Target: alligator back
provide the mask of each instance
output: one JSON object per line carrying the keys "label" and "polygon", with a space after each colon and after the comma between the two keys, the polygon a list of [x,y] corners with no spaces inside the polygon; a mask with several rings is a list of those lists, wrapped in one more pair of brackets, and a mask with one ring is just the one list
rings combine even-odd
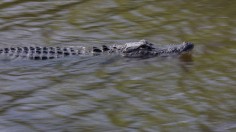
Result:
{"label": "alligator back", "polygon": [[50,59],[59,58],[67,56],[77,55],[81,54],[85,54],[85,52],[84,47],[40,47],[37,46],[33,47],[16,47],[6,48],[0,49],[0,55],[4,55],[8,57],[15,58],[19,58],[17,57],[23,58],[35,60],[45,60]]}

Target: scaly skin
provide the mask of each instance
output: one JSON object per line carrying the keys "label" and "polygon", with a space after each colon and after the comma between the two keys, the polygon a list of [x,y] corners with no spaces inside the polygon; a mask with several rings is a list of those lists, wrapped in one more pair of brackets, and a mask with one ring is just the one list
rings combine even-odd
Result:
{"label": "scaly skin", "polygon": [[123,45],[103,46],[99,48],[97,47],[88,48],[79,46],[63,47],[36,47],[38,46],[32,47],[16,47],[4,48],[0,49],[0,55],[12,57],[10,58],[24,58],[34,60],[43,60],[59,58],[69,56],[74,56],[79,55],[83,56],[90,55],[113,54],[115,54],[120,55],[125,57],[140,58],[146,58],[158,56],[165,56],[178,55],[191,51],[194,47],[193,43],[187,42],[183,42],[183,44],[168,46],[170,47],[154,47],[154,44],[151,43],[145,40],[139,40],[141,41],[127,43]]}

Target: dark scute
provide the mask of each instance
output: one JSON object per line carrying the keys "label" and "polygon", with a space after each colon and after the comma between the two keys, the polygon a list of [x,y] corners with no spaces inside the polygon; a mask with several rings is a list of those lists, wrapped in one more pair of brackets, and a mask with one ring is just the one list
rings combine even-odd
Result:
{"label": "dark scute", "polygon": [[22,51],[22,48],[18,47],[17,48],[18,51]]}
{"label": "dark scute", "polygon": [[71,53],[72,52],[74,52],[76,51],[72,48],[70,48]]}
{"label": "dark scute", "polygon": [[93,52],[101,52],[103,51],[97,48],[98,47],[93,47]]}
{"label": "dark scute", "polygon": [[23,47],[24,50],[27,51],[29,50],[28,47]]}
{"label": "dark scute", "polygon": [[43,53],[46,54],[49,52],[46,50],[44,50]]}
{"label": "dark scute", "polygon": [[67,48],[63,48],[63,51],[67,51]]}
{"label": "dark scute", "polygon": [[15,51],[16,49],[12,47],[11,46],[10,50]]}
{"label": "dark scute", "polygon": [[17,50],[17,53],[21,53],[23,51],[21,50]]}
{"label": "dark scute", "polygon": [[64,52],[65,57],[66,56],[70,55],[70,53],[68,52]]}
{"label": "dark scute", "polygon": [[57,54],[62,54],[64,52],[60,51],[57,51]]}
{"label": "dark scute", "polygon": [[46,56],[42,56],[42,60],[47,60],[49,58]]}
{"label": "dark scute", "polygon": [[35,48],[34,47],[30,47],[30,50],[34,50]]}
{"label": "dark scute", "polygon": [[55,52],[53,51],[49,51],[50,54],[55,54]]}
{"label": "dark scute", "polygon": [[35,56],[34,59],[35,60],[39,60],[42,59],[38,56]]}
{"label": "dark scute", "polygon": [[47,58],[49,59],[54,59],[55,57],[54,56],[50,56],[50,57]]}
{"label": "dark scute", "polygon": [[9,48],[4,48],[4,52],[7,53],[9,52]]}
{"label": "dark scute", "polygon": [[36,47],[36,50],[41,50],[41,48],[40,47]]}
{"label": "dark scute", "polygon": [[36,50],[36,53],[41,54],[41,51],[40,50]]}
{"label": "dark scute", "polygon": [[43,47],[43,50],[47,50],[47,47]]}
{"label": "dark scute", "polygon": [[54,48],[53,47],[49,47],[50,50],[54,50]]}
{"label": "dark scute", "polygon": [[108,51],[109,49],[106,45],[102,45],[103,52],[104,51]]}

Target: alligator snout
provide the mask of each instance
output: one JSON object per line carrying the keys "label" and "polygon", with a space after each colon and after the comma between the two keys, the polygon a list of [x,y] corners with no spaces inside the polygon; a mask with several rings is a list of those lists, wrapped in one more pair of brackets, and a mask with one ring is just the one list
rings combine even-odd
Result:
{"label": "alligator snout", "polygon": [[194,44],[190,42],[183,42],[184,47],[183,50],[185,52],[191,51],[194,47]]}

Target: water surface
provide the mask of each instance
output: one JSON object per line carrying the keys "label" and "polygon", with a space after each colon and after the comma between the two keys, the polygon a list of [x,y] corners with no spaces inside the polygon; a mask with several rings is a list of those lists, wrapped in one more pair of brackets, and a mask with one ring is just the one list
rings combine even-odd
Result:
{"label": "water surface", "polygon": [[15,60],[0,59],[0,130],[8,132],[55,131],[137,131],[146,131],[150,132],[163,131],[196,131],[231,132],[236,131],[236,96],[235,83],[236,26],[235,10],[236,2],[219,0],[211,1],[207,0],[191,1],[178,0],[174,1],[148,0],[144,1],[96,0],[91,1],[85,0],[52,1],[30,0],[1,0],[0,5],[0,47],[37,45],[44,46],[58,46],[71,45],[94,46],[121,44],[130,41],[137,41],[141,39],[146,39],[159,45],[164,45],[191,41],[196,45],[192,56],[182,57],[139,59],[131,59],[114,56],[74,57],[45,61]]}

